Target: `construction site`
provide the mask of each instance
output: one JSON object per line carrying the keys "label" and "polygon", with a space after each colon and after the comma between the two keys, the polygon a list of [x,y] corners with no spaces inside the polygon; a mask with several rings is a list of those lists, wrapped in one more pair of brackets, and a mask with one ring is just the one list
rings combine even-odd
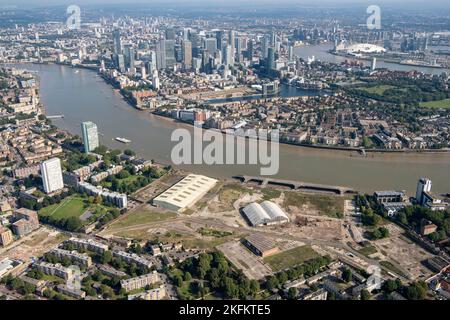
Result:
{"label": "construction site", "polygon": [[[126,238],[142,240],[181,241],[185,247],[208,250],[215,249],[219,250],[251,279],[260,279],[313,257],[326,255],[353,265],[359,269],[365,270],[372,265],[380,266],[384,273],[394,275],[406,280],[424,278],[432,272],[421,265],[421,261],[431,256],[403,236],[400,229],[395,231],[396,226],[389,224],[390,228],[394,228],[390,238],[373,242],[373,249],[365,249],[361,243],[367,242],[364,229],[355,217],[355,209],[351,195],[304,191],[287,189],[282,187],[242,184],[233,180],[219,181],[200,199],[181,213],[153,205],[151,200],[187,176],[178,172],[146,187],[149,191],[142,190],[134,197],[141,202],[139,206],[114,221],[101,231],[100,235],[115,235]],[[288,217],[288,222],[255,226],[251,225],[242,210],[248,204],[269,201],[277,205]],[[267,257],[257,255],[244,245],[243,239],[251,235],[258,235],[273,243],[276,253]],[[279,262],[285,260],[291,261],[286,264]],[[418,253],[413,256],[409,252]],[[296,259],[288,259],[291,255]]]}

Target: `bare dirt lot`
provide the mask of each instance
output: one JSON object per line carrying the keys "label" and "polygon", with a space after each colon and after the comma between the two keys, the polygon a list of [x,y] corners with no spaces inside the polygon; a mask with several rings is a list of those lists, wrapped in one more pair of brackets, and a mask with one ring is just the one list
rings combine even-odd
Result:
{"label": "bare dirt lot", "polygon": [[[305,195],[297,192],[243,185],[233,182],[220,182],[188,211],[171,217],[150,205],[144,205],[113,222],[102,234],[112,233],[132,238],[147,239],[164,236],[168,234],[181,240],[186,239],[189,245],[205,247],[207,241],[211,243],[210,247],[226,242],[228,237],[206,237],[196,231],[202,227],[211,227],[220,231],[230,229],[234,237],[238,237],[242,234],[256,231],[271,232],[313,240],[337,241],[343,239],[343,219],[338,218],[327,215],[318,214],[318,210],[323,207],[329,212],[333,212],[344,205],[344,198],[320,195],[316,200],[312,194]],[[301,201],[302,207],[290,206],[288,213],[292,222],[280,225],[266,226],[259,228],[250,227],[242,214],[241,208],[252,202],[272,201],[283,207],[286,201],[287,191],[290,195],[289,203]],[[171,183],[179,180],[180,176],[166,177]],[[158,219],[163,216],[168,218]],[[144,213],[148,210],[148,216]],[[309,210],[309,206],[314,209]]]}
{"label": "bare dirt lot", "polygon": [[182,173],[170,173],[166,175],[160,179],[153,182],[147,186],[141,189],[132,195],[135,198],[142,202],[148,202],[169,188],[174,184],[178,182],[185,177]]}
{"label": "bare dirt lot", "polygon": [[404,235],[400,227],[393,224],[387,225],[391,235],[387,238],[373,241],[373,245],[376,247],[379,253],[375,255],[382,261],[386,260],[390,260],[396,264],[400,265],[411,279],[422,279],[431,275],[433,273],[425,267],[422,263],[423,260],[433,257],[433,255],[429,253],[414,243]]}
{"label": "bare dirt lot", "polygon": [[55,230],[53,230],[42,225],[39,229],[7,246],[6,248],[2,248],[0,252],[0,260],[1,260],[7,257],[13,259],[18,259],[25,262],[30,260],[31,257],[39,257],[46,252],[68,238],[69,237]]}

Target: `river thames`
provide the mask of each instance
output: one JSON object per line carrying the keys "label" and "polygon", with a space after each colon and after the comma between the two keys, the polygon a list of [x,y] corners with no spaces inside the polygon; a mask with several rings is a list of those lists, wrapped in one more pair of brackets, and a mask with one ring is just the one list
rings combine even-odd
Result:
{"label": "river thames", "polygon": [[[109,85],[93,71],[50,64],[48,65],[21,65],[20,67],[29,70],[37,71],[40,78],[40,97],[48,115],[64,114],[64,118],[52,120],[55,125],[74,134],[80,135],[80,122],[85,121],[92,121],[98,125],[101,143],[111,148],[123,149],[128,148],[135,150],[140,156],[165,163],[171,163],[171,150],[176,143],[171,141],[171,135],[174,129],[185,128],[192,131],[191,126],[153,115],[148,112],[135,109],[125,102],[119,93]],[[417,181],[420,177],[427,177],[433,180],[433,192],[438,193],[450,193],[450,153],[420,154],[411,153],[391,154],[373,154],[363,157],[353,152],[317,149],[286,145],[280,145],[280,166],[277,178],[333,185],[347,186],[363,192],[370,192],[389,189],[406,190],[410,196],[414,194]],[[218,178],[229,178],[234,175],[260,175],[260,168],[256,165],[184,165],[180,168]],[[128,146],[116,141],[114,137],[123,137],[132,141]]]}

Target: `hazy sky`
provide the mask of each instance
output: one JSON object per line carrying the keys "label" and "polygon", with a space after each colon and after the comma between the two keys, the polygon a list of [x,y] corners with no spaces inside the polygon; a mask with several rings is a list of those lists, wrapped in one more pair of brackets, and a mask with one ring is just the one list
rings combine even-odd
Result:
{"label": "hazy sky", "polygon": [[0,0],[0,5],[20,5],[24,4],[31,5],[45,5],[78,4],[82,5],[103,4],[124,4],[128,3],[133,4],[142,3],[147,4],[158,3],[205,4],[217,4],[224,5],[224,3],[229,4],[262,4],[260,3],[279,5],[280,3],[287,4],[313,4],[317,5],[324,4],[340,4],[344,3],[349,4],[398,4],[403,4],[407,5],[423,3],[424,4],[447,5],[450,1],[448,0],[378,0],[275,0],[229,0],[225,1],[221,0]]}
{"label": "hazy sky", "polygon": [[445,10],[450,8],[450,0],[360,0],[225,0],[136,0],[49,0],[0,0],[0,6],[17,6],[21,7],[32,6],[63,5],[75,4],[79,5],[112,4],[145,4],[149,5],[156,4],[177,4],[190,5],[219,6],[223,7],[228,6],[232,6],[236,7],[243,4],[247,5],[270,5],[277,6],[290,4],[307,5],[320,7],[322,5],[345,6],[358,4],[361,5],[369,5],[374,4],[383,5],[391,7],[399,7],[404,6],[409,9],[421,8],[440,7]]}

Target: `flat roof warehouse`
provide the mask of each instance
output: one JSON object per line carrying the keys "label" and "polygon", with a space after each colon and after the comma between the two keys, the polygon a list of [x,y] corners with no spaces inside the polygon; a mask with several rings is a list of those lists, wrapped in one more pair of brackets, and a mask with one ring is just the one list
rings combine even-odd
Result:
{"label": "flat roof warehouse", "polygon": [[173,211],[180,212],[193,205],[199,200],[217,183],[216,179],[211,178],[201,175],[190,174],[182,180],[171,187],[153,200],[153,204],[159,207],[165,208]]}
{"label": "flat roof warehouse", "polygon": [[253,234],[243,239],[242,238],[242,243],[253,252],[253,253],[262,257],[266,257],[270,255],[274,254],[280,251],[278,247],[273,240],[267,238],[261,235]]}

